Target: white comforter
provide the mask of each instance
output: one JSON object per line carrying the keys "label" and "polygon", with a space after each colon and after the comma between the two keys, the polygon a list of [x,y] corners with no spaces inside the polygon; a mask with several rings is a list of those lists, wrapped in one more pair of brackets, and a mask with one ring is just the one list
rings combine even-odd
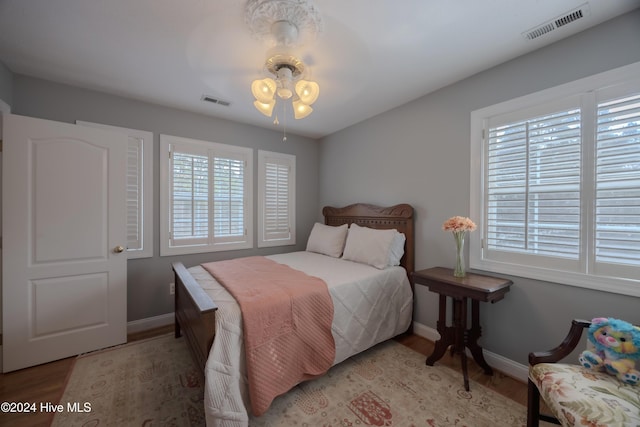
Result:
{"label": "white comforter", "polygon": [[[295,252],[269,256],[273,260],[322,279],[327,283],[334,307],[332,331],[336,346],[334,365],[374,345],[405,331],[411,322],[413,302],[411,288],[404,269],[400,267],[392,267],[382,270],[366,265],[309,252]],[[232,296],[199,265],[188,269],[219,307],[216,313],[216,336],[205,369],[205,411],[208,427],[246,427],[251,417],[248,413],[248,390],[246,381],[242,321],[240,308]]]}

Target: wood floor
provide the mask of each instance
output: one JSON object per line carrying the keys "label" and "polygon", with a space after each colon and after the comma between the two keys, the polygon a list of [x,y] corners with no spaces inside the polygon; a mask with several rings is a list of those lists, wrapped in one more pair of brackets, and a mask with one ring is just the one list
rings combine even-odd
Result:
{"label": "wood floor", "polygon": [[[26,369],[0,375],[0,402],[20,402],[35,403],[39,410],[41,402],[57,404],[62,396],[66,380],[72,369],[75,357],[73,357]],[[525,406],[527,395],[526,384],[495,371],[493,376],[486,376],[481,369],[471,358],[468,363],[469,378]],[[37,413],[24,414],[6,413],[0,413],[0,426],[17,426],[21,427],[42,426],[49,426],[53,415],[38,411]],[[433,343],[421,337],[414,335],[409,335],[396,338],[399,342],[427,356],[431,353],[434,347]],[[173,331],[173,325],[128,336],[129,342],[146,338]],[[459,357],[453,357],[448,353],[435,364],[461,371]],[[462,385],[462,376],[460,380]]]}
{"label": "wood floor", "polygon": [[[494,369],[494,374],[490,376],[485,374],[482,368],[476,364],[472,357],[468,357],[467,362],[469,379],[485,386],[508,398],[513,400],[525,406],[527,405],[527,384],[517,380]],[[425,355],[425,361],[427,356],[431,354],[434,348],[434,343],[426,339],[416,335],[407,335],[396,338],[396,340],[412,349]],[[460,355],[452,356],[448,350],[443,357],[437,361],[435,365],[446,366],[460,372],[460,384],[463,385],[463,380],[461,366]]]}

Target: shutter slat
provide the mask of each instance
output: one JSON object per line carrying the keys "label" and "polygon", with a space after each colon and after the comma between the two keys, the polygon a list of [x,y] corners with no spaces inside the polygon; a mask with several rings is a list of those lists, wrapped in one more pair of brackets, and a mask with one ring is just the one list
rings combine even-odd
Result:
{"label": "shutter slat", "polygon": [[208,158],[205,156],[173,151],[172,156],[172,191],[171,198],[172,212],[171,227],[173,240],[190,239],[206,240],[208,236],[208,188]]}
{"label": "shutter slat", "polygon": [[213,214],[214,218],[214,239],[222,241],[239,237],[244,236],[245,225],[244,220],[245,215],[244,204],[244,196],[245,192],[244,185],[244,174],[245,162],[243,158],[221,157],[215,156],[214,161],[214,210]]}
{"label": "shutter slat", "polygon": [[264,198],[263,207],[264,211],[263,216],[264,221],[263,225],[262,238],[264,241],[289,239],[291,235],[290,224],[291,223],[289,202],[290,192],[290,166],[288,162],[283,159],[266,156],[264,162]]}
{"label": "shutter slat", "polygon": [[489,249],[513,251],[538,255],[577,259],[579,255],[580,236],[579,232],[580,218],[580,109],[572,109],[490,129],[489,128],[487,216],[487,242]]}
{"label": "shutter slat", "polygon": [[618,264],[638,265],[640,261],[640,185],[640,94],[599,103],[597,113],[596,155],[596,190],[595,215],[596,261]]}
{"label": "shutter slat", "polygon": [[142,176],[143,172],[142,167],[142,141],[138,138],[129,137],[127,149],[127,163],[126,168],[127,172],[126,203],[126,225],[127,249],[132,250],[141,250],[143,245],[142,236],[142,219],[140,206],[142,205]]}

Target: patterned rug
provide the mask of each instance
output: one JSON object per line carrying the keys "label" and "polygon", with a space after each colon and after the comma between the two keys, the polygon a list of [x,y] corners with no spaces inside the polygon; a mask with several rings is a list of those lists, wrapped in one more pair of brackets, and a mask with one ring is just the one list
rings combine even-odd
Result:
{"label": "patterned rug", "polygon": [[[513,427],[526,425],[526,408],[472,381],[469,393],[464,390],[460,373],[443,366],[425,367],[425,356],[391,340],[377,346],[334,367],[324,377],[301,384],[288,393],[276,399],[267,414],[250,420],[251,427],[323,426],[330,427],[369,426],[424,426]],[[78,357],[61,402],[66,411],[56,414],[53,426],[204,426],[202,387],[183,338],[176,340],[172,334]],[[66,409],[82,408],[85,402],[90,403],[90,412],[71,412]]]}
{"label": "patterned rug", "polygon": [[89,427],[106,426],[199,426],[205,425],[203,405],[203,387],[184,338],[175,339],[172,333],[149,339],[135,342],[79,356],[76,360],[60,403],[62,410],[56,413],[52,425],[56,427],[83,426]]}
{"label": "patterned rug", "polygon": [[276,399],[267,413],[261,417],[252,419],[250,426],[323,426],[327,427],[376,426],[393,426],[420,427],[424,426],[513,427],[526,425],[526,408],[474,382],[470,383],[470,392],[465,391],[461,374],[444,366],[429,367],[425,365],[425,356],[391,340],[353,357],[332,368],[326,375],[321,378],[298,385],[294,390]]}

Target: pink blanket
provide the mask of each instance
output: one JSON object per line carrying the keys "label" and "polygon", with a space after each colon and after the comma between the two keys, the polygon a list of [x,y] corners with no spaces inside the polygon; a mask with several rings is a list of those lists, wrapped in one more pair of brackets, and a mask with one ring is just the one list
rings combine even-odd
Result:
{"label": "pink blanket", "polygon": [[332,365],[335,355],[335,345],[331,332],[333,313],[333,304],[326,285],[322,280],[266,258],[257,256],[202,264],[204,268],[226,287],[238,302],[242,311],[247,373],[252,413],[258,417],[266,411],[275,397],[286,392],[300,382],[325,373]]}

